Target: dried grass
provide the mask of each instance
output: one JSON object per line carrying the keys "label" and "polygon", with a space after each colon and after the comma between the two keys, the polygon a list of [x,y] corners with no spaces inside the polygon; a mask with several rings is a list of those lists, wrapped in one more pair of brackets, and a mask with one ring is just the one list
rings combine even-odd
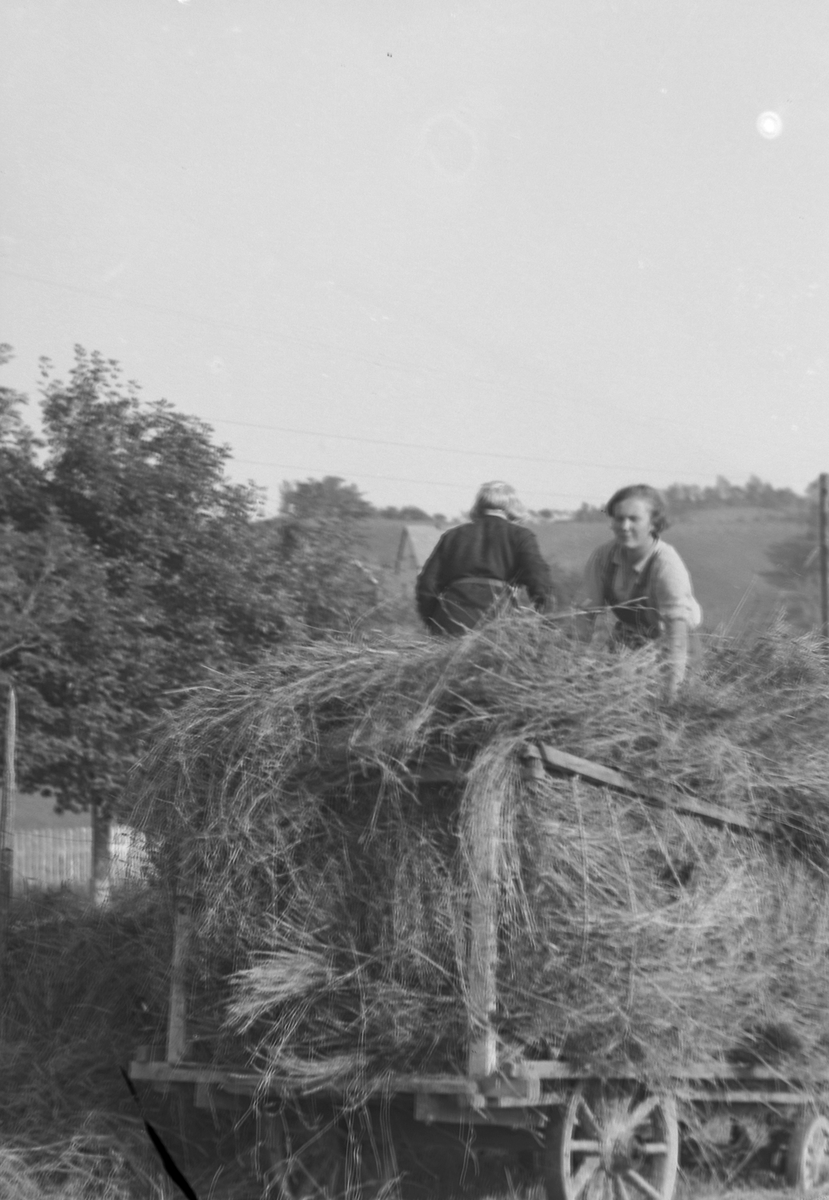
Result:
{"label": "dried grass", "polygon": [[[367,645],[340,643],[305,647],[199,690],[156,742],[136,783],[136,809],[161,881],[194,894],[195,934],[191,964],[196,1053],[207,1059],[251,1062],[269,1075],[309,1089],[335,1080],[358,1091],[391,1070],[458,1070],[473,1018],[464,986],[468,903],[473,886],[463,836],[489,789],[502,793],[498,1025],[505,1054],[566,1055],[584,1062],[625,1062],[654,1077],[693,1062],[745,1056],[803,1073],[827,1056],[829,1019],[820,1009],[829,974],[822,947],[829,922],[825,867],[829,842],[829,671],[816,643],[775,628],[752,641],[710,640],[680,703],[661,707],[658,665],[648,653],[613,655],[572,644],[557,628],[529,616],[495,624],[460,641]],[[518,748],[534,738],[620,769],[664,790],[684,790],[772,824],[772,842],[746,838],[579,783],[521,780]],[[439,756],[467,770],[465,785],[415,785],[412,769]]]}

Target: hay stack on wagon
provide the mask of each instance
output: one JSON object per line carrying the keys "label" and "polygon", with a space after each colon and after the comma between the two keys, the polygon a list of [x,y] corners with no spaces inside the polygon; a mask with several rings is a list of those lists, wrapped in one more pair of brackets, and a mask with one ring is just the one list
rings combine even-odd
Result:
{"label": "hay stack on wagon", "polygon": [[[195,692],[148,755],[137,783],[137,806],[161,883],[193,896],[194,930],[189,962],[192,1056],[207,1062],[253,1065],[269,1080],[306,1089],[333,1083],[358,1092],[394,1072],[464,1071],[466,1042],[479,1023],[467,981],[468,912],[476,881],[468,857],[469,831],[494,788],[500,796],[497,1034],[502,1057],[564,1057],[586,1065],[631,1065],[652,1079],[694,1063],[761,1060],[803,1078],[826,1065],[829,1048],[826,863],[829,859],[829,672],[816,644],[775,630],[749,644],[713,640],[679,705],[662,709],[657,665],[646,653],[611,655],[574,645],[552,626],[529,616],[496,623],[459,641],[306,646]],[[751,837],[572,778],[526,778],[521,749],[538,740],[619,769],[675,798],[689,792],[763,824],[768,833]]]}

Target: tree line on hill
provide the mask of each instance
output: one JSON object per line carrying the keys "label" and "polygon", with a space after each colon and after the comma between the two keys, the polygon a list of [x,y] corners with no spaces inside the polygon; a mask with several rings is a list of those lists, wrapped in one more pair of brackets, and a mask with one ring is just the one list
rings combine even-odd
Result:
{"label": "tree line on hill", "polygon": [[[795,514],[807,512],[814,498],[812,494],[816,488],[816,483],[811,484],[804,495],[800,495],[789,488],[777,488],[752,474],[744,485],[733,484],[723,476],[717,476],[714,486],[703,487],[691,484],[675,483],[661,490],[669,510],[674,515],[695,511],[728,507],[761,507]],[[605,508],[583,503],[573,515],[573,519],[583,521],[606,519]]]}

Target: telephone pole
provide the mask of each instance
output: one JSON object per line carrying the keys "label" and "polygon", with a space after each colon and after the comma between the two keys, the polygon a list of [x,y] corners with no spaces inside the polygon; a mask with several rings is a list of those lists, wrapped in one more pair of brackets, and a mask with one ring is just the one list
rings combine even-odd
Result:
{"label": "telephone pole", "polygon": [[2,968],[6,945],[9,916],[12,898],[13,850],[16,798],[16,774],[15,769],[16,747],[16,697],[14,687],[9,684],[2,794],[0,792],[0,972]]}
{"label": "telephone pole", "polygon": [[829,524],[829,474],[823,472],[819,478],[818,504],[819,526],[819,544],[818,548],[820,588],[821,634],[824,641],[829,643],[829,549],[827,528]]}

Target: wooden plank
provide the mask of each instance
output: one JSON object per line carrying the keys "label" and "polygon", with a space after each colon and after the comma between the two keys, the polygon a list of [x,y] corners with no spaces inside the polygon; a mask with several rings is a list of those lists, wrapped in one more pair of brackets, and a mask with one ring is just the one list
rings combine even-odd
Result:
{"label": "wooden plank", "polygon": [[[516,1078],[563,1080],[578,1080],[602,1078],[613,1079],[639,1079],[641,1074],[634,1068],[597,1066],[584,1068],[562,1060],[527,1060],[510,1064],[510,1073]],[[744,1066],[723,1063],[719,1064],[691,1064],[685,1068],[670,1070],[664,1074],[670,1079],[718,1084],[730,1081],[741,1083],[755,1081],[760,1084],[771,1081],[778,1085],[783,1082],[780,1070],[757,1066]],[[819,1084],[829,1084],[829,1071],[810,1072],[810,1081]],[[801,1081],[792,1080],[792,1087],[802,1087]]]}
{"label": "wooden plank", "polygon": [[168,1063],[178,1063],[185,1057],[187,1050],[186,968],[189,951],[192,920],[192,898],[184,893],[177,895],[174,929],[174,936],[168,1021],[166,1056]]}
{"label": "wooden plank", "polygon": [[467,965],[467,979],[470,1013],[479,1026],[471,1037],[468,1052],[468,1073],[473,1079],[493,1075],[497,1066],[497,1042],[493,1021],[497,1000],[496,983],[498,916],[498,871],[500,844],[500,820],[503,797],[499,789],[485,789],[474,797],[474,808],[467,828],[468,844],[467,848],[471,877],[469,917],[470,926]]}
{"label": "wooden plank", "polygon": [[[134,1081],[161,1084],[195,1084],[201,1087],[219,1087],[228,1092],[253,1094],[262,1087],[262,1074],[223,1067],[181,1063],[173,1064],[163,1060],[148,1061],[134,1060],[129,1063],[129,1076]],[[394,1074],[377,1078],[371,1090],[376,1094],[392,1095],[398,1093],[453,1096],[469,1098],[481,1094],[476,1082],[463,1075],[421,1075]],[[302,1094],[304,1090],[293,1083],[274,1081],[271,1090],[275,1093]],[[317,1093],[319,1089],[315,1086],[312,1092]]]}
{"label": "wooden plank", "polygon": [[765,823],[758,822],[720,806],[678,793],[666,796],[644,787],[627,774],[558,749],[544,742],[539,742],[536,747],[526,747],[524,757],[530,764],[530,772],[539,758],[545,767],[550,770],[580,777],[590,782],[601,784],[638,797],[653,805],[685,815],[690,815],[711,823],[732,828],[742,833],[767,834],[770,830]]}
{"label": "wooden plank", "polygon": [[444,1096],[424,1094],[415,1096],[414,1119],[426,1124],[481,1125],[523,1129],[532,1129],[540,1127],[543,1119],[536,1106],[492,1107],[467,1103],[463,1104]]}
{"label": "wooden plank", "polygon": [[794,1106],[804,1106],[814,1102],[814,1098],[806,1093],[795,1091],[790,1092],[758,1090],[754,1091],[741,1091],[723,1090],[717,1093],[711,1091],[686,1089],[679,1088],[672,1092],[675,1097],[686,1101],[727,1106],[736,1103],[762,1105],[760,1104],[774,1104]]}

